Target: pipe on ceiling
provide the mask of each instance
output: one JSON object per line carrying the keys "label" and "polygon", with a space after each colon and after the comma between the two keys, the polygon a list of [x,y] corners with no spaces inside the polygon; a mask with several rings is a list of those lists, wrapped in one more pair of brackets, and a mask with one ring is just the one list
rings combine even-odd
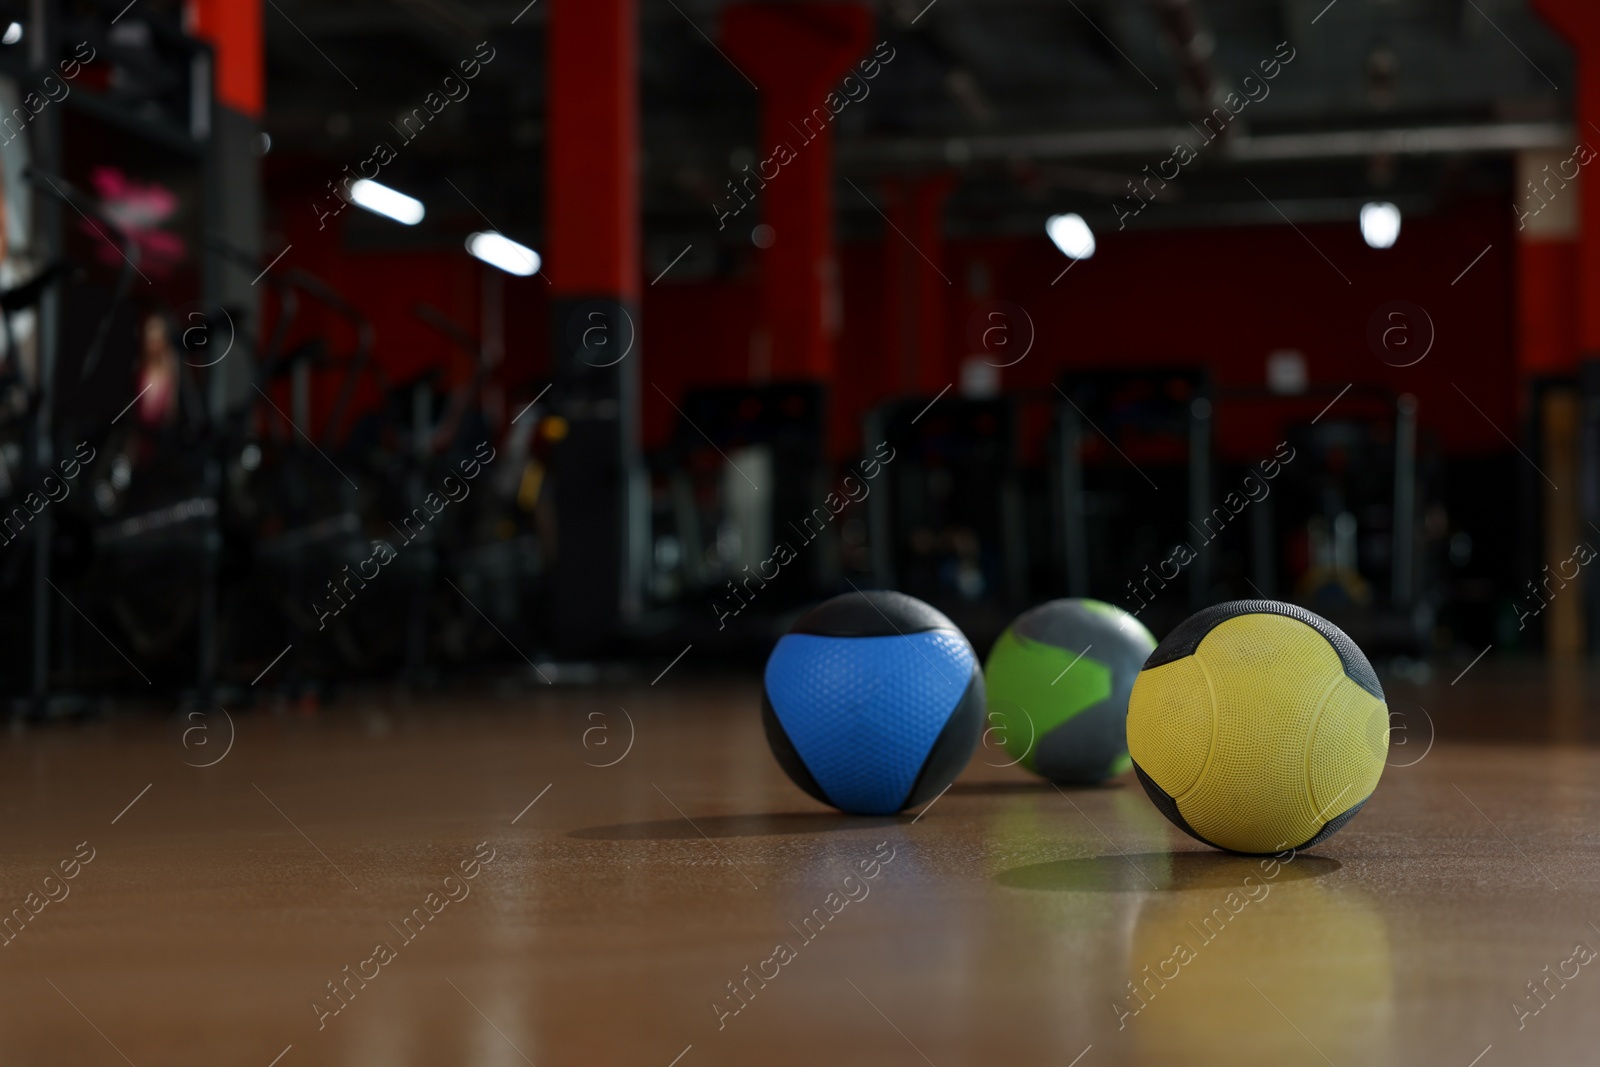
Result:
{"label": "pipe on ceiling", "polygon": [[[1255,136],[1241,134],[1209,151],[1232,163],[1290,162],[1371,157],[1379,154],[1416,156],[1483,153],[1498,154],[1524,150],[1569,148],[1573,143],[1573,128],[1566,122],[1530,122],[1283,133]],[[1178,144],[1195,144],[1195,131],[1189,127],[1151,127],[1138,129],[959,137],[840,141],[837,152],[839,165],[851,170],[895,169],[1028,159],[1074,160],[1119,159],[1169,155]]]}

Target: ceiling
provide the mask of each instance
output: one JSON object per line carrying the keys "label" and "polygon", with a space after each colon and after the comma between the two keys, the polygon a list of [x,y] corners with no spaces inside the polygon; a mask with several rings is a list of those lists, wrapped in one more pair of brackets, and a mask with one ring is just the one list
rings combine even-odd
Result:
{"label": "ceiling", "polygon": [[[869,96],[839,117],[840,225],[847,234],[874,232],[883,225],[868,197],[880,175],[953,169],[962,177],[946,216],[953,233],[1035,232],[1048,212],[1076,209],[1098,225],[1115,225],[1129,180],[1173,156],[1174,139],[1184,137],[1230,91],[1253,93],[1226,138],[1206,147],[1133,226],[1172,226],[1340,217],[1376,194],[1424,213],[1461,196],[1507,187],[1510,148],[1568,143],[1574,66],[1567,46],[1518,0],[1186,0],[933,0],[879,0],[876,33],[896,49]],[[266,0],[269,116],[275,166],[341,167],[358,161],[485,39],[496,53],[466,100],[449,107],[386,173],[428,203],[468,201],[508,232],[538,240],[543,210],[544,54],[550,0]],[[667,250],[717,232],[712,204],[728,180],[757,156],[758,94],[716,47],[721,0],[639,0],[646,235]],[[1246,80],[1262,63],[1293,52],[1270,85]]]}

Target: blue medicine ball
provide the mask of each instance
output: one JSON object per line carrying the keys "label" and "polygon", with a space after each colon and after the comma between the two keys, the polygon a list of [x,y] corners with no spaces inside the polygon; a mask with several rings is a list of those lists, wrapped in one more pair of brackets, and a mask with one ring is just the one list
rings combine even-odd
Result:
{"label": "blue medicine ball", "polygon": [[768,741],[779,764],[797,785],[820,801],[852,814],[892,814],[932,799],[954,781],[969,760],[981,736],[985,703],[984,679],[972,646],[951,620],[922,601],[894,592],[871,591],[840,595],[807,612],[778,643],[766,664],[763,718]]}

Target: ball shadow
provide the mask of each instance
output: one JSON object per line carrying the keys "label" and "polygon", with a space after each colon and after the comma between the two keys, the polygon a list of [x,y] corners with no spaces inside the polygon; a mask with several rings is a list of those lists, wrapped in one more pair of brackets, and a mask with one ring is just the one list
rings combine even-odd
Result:
{"label": "ball shadow", "polygon": [[1214,890],[1237,890],[1248,876],[1275,884],[1325,876],[1342,868],[1337,859],[1301,854],[1286,862],[1279,861],[1275,875],[1268,877],[1270,857],[1247,857],[1205,850],[1085,857],[1035,864],[1005,870],[994,877],[998,884],[1012,888],[1073,892],[1112,892]]}
{"label": "ball shadow", "polygon": [[841,813],[809,812],[805,813],[770,813],[695,817],[692,825],[685,817],[597,826],[569,831],[568,837],[586,840],[670,840],[712,838],[754,837],[825,833],[863,829],[908,823],[914,819],[912,815],[882,816],[854,816]]}
{"label": "ball shadow", "polygon": [[1124,788],[1126,783],[1114,778],[1103,782],[1084,784],[1054,783],[1042,778],[1031,778],[1024,780],[959,782],[950,787],[949,792],[956,795],[1000,795],[1052,793],[1058,788],[1067,792],[1094,792]]}

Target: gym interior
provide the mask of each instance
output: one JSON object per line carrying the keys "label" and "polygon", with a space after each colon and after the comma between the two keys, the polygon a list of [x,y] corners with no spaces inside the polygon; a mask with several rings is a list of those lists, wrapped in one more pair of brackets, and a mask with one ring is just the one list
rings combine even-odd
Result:
{"label": "gym interior", "polygon": [[1591,669],[1600,637],[1600,271],[1600,8],[1573,0],[0,0],[0,933],[0,1059],[9,1065],[790,1064],[1532,1064],[1589,1062],[1596,1037],[1600,718]]}

